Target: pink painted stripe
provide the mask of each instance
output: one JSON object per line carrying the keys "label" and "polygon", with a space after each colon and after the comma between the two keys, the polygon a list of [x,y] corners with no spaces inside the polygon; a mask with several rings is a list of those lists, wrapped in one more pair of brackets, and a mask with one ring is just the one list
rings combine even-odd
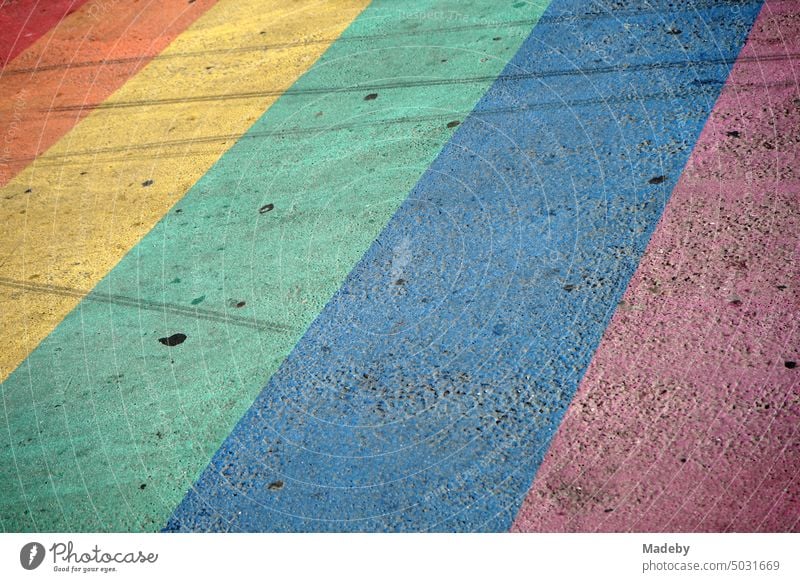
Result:
{"label": "pink painted stripe", "polygon": [[516,531],[797,531],[800,527],[800,370],[792,365],[800,359],[800,291],[800,152],[800,12],[796,1],[767,1],[695,148],[636,273],[608,329],[511,530]]}

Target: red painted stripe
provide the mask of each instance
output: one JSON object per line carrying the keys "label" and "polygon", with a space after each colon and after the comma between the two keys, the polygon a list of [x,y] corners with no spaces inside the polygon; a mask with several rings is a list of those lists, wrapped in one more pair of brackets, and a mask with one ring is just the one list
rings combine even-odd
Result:
{"label": "red painted stripe", "polygon": [[767,1],[671,199],[660,224],[551,447],[512,529],[518,531],[795,531],[800,527],[800,371],[792,362],[800,361],[800,333],[797,319],[800,276],[800,177],[798,173],[800,116],[800,15],[795,1]]}
{"label": "red painted stripe", "polygon": [[146,65],[214,4],[217,0],[197,0],[189,4],[186,0],[151,0],[110,4],[105,0],[93,0],[86,4],[41,42],[35,44],[17,58],[0,76],[0,116],[13,120],[13,128],[7,132],[0,149],[0,186],[4,185],[44,152],[91,112],[97,103],[101,103]]}
{"label": "red painted stripe", "polygon": [[88,0],[0,0],[0,69],[60,22],[63,18],[72,13]]}

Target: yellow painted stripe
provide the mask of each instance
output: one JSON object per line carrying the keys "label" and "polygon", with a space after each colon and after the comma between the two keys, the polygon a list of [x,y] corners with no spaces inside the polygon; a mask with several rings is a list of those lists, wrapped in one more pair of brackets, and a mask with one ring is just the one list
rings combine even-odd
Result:
{"label": "yellow painted stripe", "polygon": [[[294,0],[221,0],[154,60],[23,172],[0,190],[0,310],[2,325],[0,332],[0,382],[6,378],[76,305],[83,296],[144,236],[165,213],[296,79],[303,74],[366,6],[370,0]],[[49,115],[70,114],[70,111],[53,111]]]}

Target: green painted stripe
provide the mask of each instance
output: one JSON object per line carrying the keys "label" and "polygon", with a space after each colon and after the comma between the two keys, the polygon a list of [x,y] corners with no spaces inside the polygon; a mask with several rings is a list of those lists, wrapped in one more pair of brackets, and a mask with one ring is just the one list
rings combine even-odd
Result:
{"label": "green painted stripe", "polygon": [[[455,130],[525,39],[548,3],[447,0],[387,1],[374,2],[306,75],[297,82],[110,273],[4,383],[2,396],[9,437],[0,454],[4,470],[0,483],[0,514],[5,530],[158,530],[224,439]],[[187,335],[185,342],[170,348],[157,340],[179,333]],[[67,288],[41,288],[43,293],[71,293]],[[153,155],[145,148],[135,155]]]}

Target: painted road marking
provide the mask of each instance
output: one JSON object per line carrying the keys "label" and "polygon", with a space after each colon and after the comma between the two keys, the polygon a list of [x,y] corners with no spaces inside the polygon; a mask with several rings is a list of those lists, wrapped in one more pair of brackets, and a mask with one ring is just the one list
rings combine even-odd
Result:
{"label": "painted road marking", "polygon": [[146,3],[113,3],[101,0],[86,4],[71,17],[67,25],[57,27],[52,33],[23,53],[0,76],[0,117],[14,120],[13,131],[7,131],[2,144],[3,154],[0,158],[0,186],[4,185],[90,113],[94,103],[101,103],[149,62],[216,1],[200,0],[189,4],[184,0],[150,1]]}
{"label": "painted road marking", "polygon": [[[6,381],[3,387],[10,442],[2,451],[2,462],[17,469],[3,474],[0,514],[7,529],[159,530],[232,428],[383,227],[416,182],[530,32],[545,4],[510,3],[500,10],[494,0],[418,0],[401,4],[388,0],[373,3],[315,65],[241,139],[111,272]],[[136,160],[207,155],[208,141],[199,137],[129,149]],[[27,280],[11,285],[11,291],[74,300],[86,289]],[[143,186],[151,174],[143,172],[136,180],[137,201],[163,182]],[[209,91],[198,97],[198,108],[215,103]],[[103,161],[126,153],[108,150],[96,154]],[[246,94],[251,88],[234,86],[236,93]],[[135,136],[135,146],[149,143]],[[315,28],[328,39],[331,31]]]}
{"label": "painted road marking", "polygon": [[[79,297],[51,292],[20,293],[19,287],[53,289],[62,287],[88,292],[153,226],[286,89],[314,63],[332,41],[367,4],[367,0],[328,3],[317,0],[304,0],[287,5],[279,0],[222,0],[209,10],[148,65],[50,149],[0,190],[3,200],[0,215],[5,228],[0,235],[0,310],[3,314],[0,360],[0,379],[5,378],[78,303]],[[259,45],[286,45],[278,50],[252,50]],[[247,98],[227,99],[245,91]],[[111,107],[120,102],[129,106],[118,109]],[[146,151],[135,147],[149,143]],[[192,147],[197,140],[203,148]],[[94,149],[103,148],[102,156]]]}
{"label": "painted road marking", "polygon": [[53,28],[58,29],[59,25],[65,18],[84,4],[87,0],[49,0],[45,2],[41,0],[18,0],[14,2],[3,2],[0,6],[0,76],[3,69],[18,55]]}
{"label": "painted road marking", "polygon": [[706,4],[657,0],[643,14],[632,8],[586,18],[596,5],[577,0],[556,0],[501,76],[440,155],[226,441],[168,523],[167,530],[458,530],[507,530],[642,252],[761,5],[757,2]]}
{"label": "painted road marking", "polygon": [[800,125],[797,79],[800,72],[800,18],[796,2],[767,0],[714,109],[634,277],[544,461],[513,528],[518,531],[793,531],[800,522],[800,485],[796,473],[799,462],[800,386],[797,367],[800,330],[796,316],[800,270],[796,258],[800,216],[797,191],[798,145],[788,141]]}

